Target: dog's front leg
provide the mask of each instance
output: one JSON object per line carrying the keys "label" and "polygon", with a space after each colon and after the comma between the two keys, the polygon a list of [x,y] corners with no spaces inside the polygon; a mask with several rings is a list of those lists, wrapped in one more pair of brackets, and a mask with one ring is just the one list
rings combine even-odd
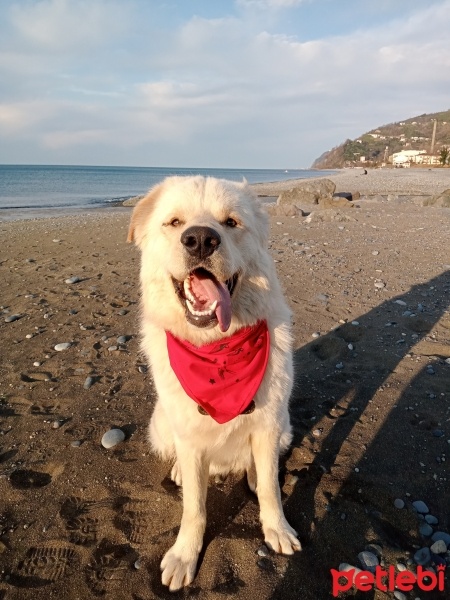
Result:
{"label": "dog's front leg", "polygon": [[297,533],[289,524],[284,516],[278,479],[279,459],[279,445],[280,435],[275,431],[257,431],[252,433],[251,440],[252,451],[255,464],[257,485],[256,489],[260,507],[260,516],[266,544],[277,553],[290,554],[301,549],[301,545],[297,537]]}
{"label": "dog's front leg", "polygon": [[161,563],[162,577],[162,583],[168,586],[172,592],[192,583],[195,575],[198,557],[202,547],[206,521],[206,499],[209,469],[208,463],[204,455],[190,447],[186,447],[182,444],[176,443],[177,460],[181,473],[183,493],[183,511],[180,529],[175,543],[165,555]]}

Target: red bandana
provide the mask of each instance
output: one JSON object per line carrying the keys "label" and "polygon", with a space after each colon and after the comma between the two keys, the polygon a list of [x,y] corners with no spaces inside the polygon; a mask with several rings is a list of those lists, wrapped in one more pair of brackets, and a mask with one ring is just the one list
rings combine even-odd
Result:
{"label": "red bandana", "polygon": [[186,393],[216,421],[221,424],[228,422],[245,411],[252,401],[262,381],[269,357],[270,339],[266,321],[260,321],[256,325],[240,329],[233,335],[200,347],[195,346],[188,342],[175,337],[171,333],[166,331],[168,352],[171,366]]}

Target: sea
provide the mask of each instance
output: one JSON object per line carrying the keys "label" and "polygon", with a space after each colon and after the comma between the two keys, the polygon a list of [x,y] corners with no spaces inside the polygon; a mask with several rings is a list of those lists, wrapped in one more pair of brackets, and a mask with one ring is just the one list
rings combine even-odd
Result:
{"label": "sea", "polygon": [[250,183],[281,181],[291,179],[325,176],[333,172],[303,169],[243,169],[144,167],[18,165],[17,165],[0,165],[0,221],[55,216],[84,212],[90,210],[117,206],[126,199],[146,193],[150,188],[170,175],[193,175],[197,174],[238,181],[245,179]]}

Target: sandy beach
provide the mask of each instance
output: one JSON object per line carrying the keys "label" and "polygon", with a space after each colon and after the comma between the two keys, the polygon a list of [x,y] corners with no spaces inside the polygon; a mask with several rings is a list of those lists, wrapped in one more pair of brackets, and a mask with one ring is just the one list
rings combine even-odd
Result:
{"label": "sandy beach", "polygon": [[[432,546],[436,532],[450,533],[450,300],[450,209],[419,205],[413,198],[435,195],[450,188],[450,169],[370,170],[351,169],[332,175],[338,192],[360,192],[362,197],[351,210],[329,209],[311,217],[271,217],[271,251],[294,318],[296,382],[291,404],[294,442],[281,464],[280,479],[286,516],[299,533],[304,551],[290,558],[272,554],[263,544],[256,499],[238,477],[210,485],[207,504],[208,524],[197,577],[188,590],[170,595],[160,582],[159,562],[174,541],[181,514],[180,492],[169,479],[170,467],[153,456],[146,441],[146,430],[155,397],[151,377],[139,349],[139,251],[125,243],[131,208],[120,208],[56,218],[0,223],[2,290],[0,392],[0,600],[88,599],[141,600],[176,598],[259,600],[326,600],[332,597],[331,571],[344,562],[362,568],[357,555],[369,547],[385,567],[403,565],[414,573],[417,551]],[[124,430],[125,440],[109,450],[100,445],[103,434],[114,427]],[[293,182],[253,185],[259,195],[276,196]],[[394,597],[377,590],[356,594],[352,590],[339,596],[378,600]],[[418,515],[411,503],[422,500],[435,520]],[[431,600],[445,598],[444,592],[432,591],[425,595]],[[426,597],[417,587],[404,598]],[[434,561],[449,559],[449,552],[432,555]],[[450,576],[444,582],[450,595]]]}

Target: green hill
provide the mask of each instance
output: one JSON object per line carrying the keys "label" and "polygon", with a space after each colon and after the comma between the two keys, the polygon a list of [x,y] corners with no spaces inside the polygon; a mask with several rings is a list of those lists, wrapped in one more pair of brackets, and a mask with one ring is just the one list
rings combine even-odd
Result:
{"label": "green hill", "polygon": [[387,161],[388,157],[394,153],[403,150],[426,150],[429,154],[431,149],[434,120],[437,122],[433,154],[438,155],[443,146],[450,147],[450,110],[441,112],[421,115],[398,122],[381,126],[366,133],[354,140],[348,139],[342,144],[324,153],[314,161],[312,168],[325,169],[361,165],[360,159],[364,156],[366,166],[378,166]]}

